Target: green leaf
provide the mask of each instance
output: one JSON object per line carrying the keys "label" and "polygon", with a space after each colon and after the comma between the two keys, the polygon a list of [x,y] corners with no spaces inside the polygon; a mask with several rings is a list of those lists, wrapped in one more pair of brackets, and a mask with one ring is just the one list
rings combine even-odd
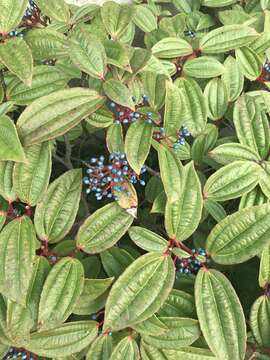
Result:
{"label": "green leaf", "polygon": [[106,81],[103,85],[103,89],[107,97],[118,104],[129,108],[132,110],[135,110],[134,103],[132,99],[132,95],[128,88],[118,80],[111,79]]}
{"label": "green leaf", "polygon": [[243,46],[247,45],[257,38],[258,34],[254,29],[241,24],[242,25],[228,25],[217,28],[204,35],[200,41],[200,48],[203,53],[213,54],[222,53],[232,50],[237,49]]}
{"label": "green leaf", "polygon": [[32,84],[31,88],[28,87],[19,80],[20,79],[15,78],[8,84],[7,89],[7,98],[12,101],[13,101],[18,105],[27,105],[37,99],[41,97],[49,94],[55,91],[65,88],[70,78],[70,77],[56,67],[43,65],[33,67],[34,68]]}
{"label": "green leaf", "polygon": [[202,5],[209,7],[224,7],[230,5],[231,5],[237,2],[237,0],[202,0]]}
{"label": "green leaf", "polygon": [[41,240],[51,242],[57,242],[65,237],[70,230],[76,217],[79,205],[82,186],[81,169],[75,169],[66,172],[58,178],[52,183],[51,183],[43,197],[41,202],[39,202],[36,208],[34,221],[37,234]]}
{"label": "green leaf", "polygon": [[183,67],[183,71],[186,76],[188,76],[198,78],[211,78],[219,76],[223,74],[225,70],[224,66],[217,59],[213,57],[207,56],[202,56],[197,58],[191,59],[186,61]]}
{"label": "green leaf", "polygon": [[149,102],[150,106],[156,109],[160,109],[163,106],[165,97],[165,89],[166,89],[165,85],[166,78],[165,76],[161,74],[157,74],[149,71],[142,73],[142,79],[145,92],[149,97]]}
{"label": "green leaf", "polygon": [[104,329],[110,329],[114,331],[128,327],[147,319],[155,313],[162,305],[165,301],[171,290],[173,285],[175,274],[174,264],[171,257],[158,254],[159,253],[149,253],[140,257],[129,266],[114,284],[109,295],[106,306]]}
{"label": "green leaf", "polygon": [[206,86],[204,91],[204,95],[206,99],[208,111],[208,117],[212,120],[216,120],[221,119],[224,115],[227,109],[229,100],[228,95],[228,93],[226,85],[222,79],[216,78],[208,82]]}
{"label": "green leaf", "polygon": [[165,147],[161,145],[158,149],[158,157],[159,161],[160,173],[164,188],[169,203],[177,201],[181,195],[181,183],[183,168],[182,163],[179,161],[174,152]]}
{"label": "green leaf", "polygon": [[108,275],[109,276],[113,277],[118,278],[131,263],[135,260],[131,254],[126,250],[122,248],[117,247],[113,247],[105,251],[100,254],[102,265],[105,271]]}
{"label": "green leaf", "polygon": [[104,107],[102,107],[95,112],[91,114],[89,118],[85,119],[90,125],[99,128],[104,128],[108,127],[113,124],[114,118],[114,117],[113,113]]}
{"label": "green leaf", "polygon": [[128,26],[132,20],[134,15],[134,8],[129,5],[120,5],[112,1],[107,1],[101,8],[101,16],[105,27],[107,31],[111,36],[113,40],[116,40],[123,36],[126,31]]}
{"label": "green leaf", "polygon": [[68,44],[66,36],[57,31],[46,28],[44,29],[32,29],[25,35],[24,39],[32,51],[33,57],[36,60],[40,60],[65,58],[68,57]]}
{"label": "green leaf", "polygon": [[3,298],[1,294],[0,296],[0,342],[1,342],[0,344],[2,344],[10,346],[11,342],[10,338],[8,336],[6,318],[7,314],[6,303]]}
{"label": "green leaf", "polygon": [[167,241],[162,237],[147,229],[137,226],[132,226],[129,230],[128,232],[130,237],[135,244],[139,247],[149,252],[158,252],[163,253],[166,251],[168,244],[167,246]]}
{"label": "green leaf", "polygon": [[79,315],[85,315],[89,316],[89,314],[93,314],[98,312],[105,307],[108,295],[108,291],[107,291],[97,298],[91,301],[81,302],[77,304],[73,310],[73,313]]}
{"label": "green leaf", "polygon": [[209,347],[219,359],[228,360],[234,359],[239,360],[244,358],[246,346],[246,327],[244,314],[239,300],[233,287],[226,277],[221,273],[215,270],[209,270],[201,269],[197,275],[195,285],[195,291],[196,307],[201,329]]}
{"label": "green leaf", "polygon": [[107,147],[110,152],[110,153],[115,152],[119,152],[124,153],[124,147],[123,130],[122,126],[120,124],[114,123],[115,124],[111,124],[107,131],[106,140]]}
{"label": "green leaf", "polygon": [[[120,42],[108,40],[103,41],[103,45],[105,49],[107,57],[107,61],[108,63],[127,71],[132,72],[129,59],[128,52],[126,48]],[[141,58],[139,61],[143,61]],[[139,66],[138,63],[137,66]]]}
{"label": "green leaf", "polygon": [[252,80],[252,81],[257,79],[261,73],[262,69],[262,62],[259,56],[255,51],[248,47],[241,47],[240,49],[236,49],[235,53],[236,57],[236,60],[239,65],[240,70],[247,79]]}
{"label": "green leaf", "polygon": [[161,321],[160,321],[156,315],[153,315],[153,316],[149,318],[144,321],[139,323],[132,326],[135,331],[141,334],[148,335],[158,335],[164,333],[168,330],[167,326]]}
{"label": "green leaf", "polygon": [[159,29],[163,30],[166,33],[170,36],[175,37],[179,36],[181,37],[185,29],[186,23],[186,14],[180,13],[172,17],[165,17],[160,20],[159,25]]}
{"label": "green leaf", "polygon": [[165,212],[165,208],[167,200],[166,194],[163,190],[156,198],[153,203],[153,205],[151,209],[151,213],[159,213],[164,214]]}
{"label": "green leaf", "polygon": [[203,190],[205,198],[208,198],[217,201],[224,201],[240,197],[241,196],[254,188],[258,184],[260,175],[262,171],[261,167],[257,164],[253,162],[245,161],[234,161],[234,162],[225,166],[218,170],[212,175],[208,178]]}
{"label": "green leaf", "polygon": [[242,196],[239,205],[239,210],[250,207],[258,205],[261,205],[267,202],[267,198],[266,197],[261,190],[259,186],[258,186],[254,188],[254,189],[247,193]]}
{"label": "green leaf", "polygon": [[70,19],[69,9],[67,4],[66,4],[64,0],[57,0],[57,2],[53,0],[36,0],[36,3],[43,13],[49,17],[57,21],[62,22],[68,23]]}
{"label": "green leaf", "polygon": [[142,360],[174,360],[178,359],[193,360],[215,360],[217,359],[213,353],[207,349],[203,349],[195,347],[183,347],[177,350],[170,350],[168,349],[164,350],[158,349],[142,341],[141,346]]}
{"label": "green leaf", "polygon": [[182,119],[181,118],[183,111],[184,106],[182,103],[182,98],[180,89],[171,82],[166,80],[166,90],[165,105],[164,120],[164,124],[165,134],[168,136],[172,135],[174,136],[180,128]]}
{"label": "green leaf", "polygon": [[256,151],[252,150],[252,148],[248,147],[248,146],[236,143],[226,143],[221,145],[220,145],[212,150],[208,153],[210,157],[214,159],[217,162],[224,165],[229,164],[233,163],[232,162],[241,160],[246,161],[251,161],[258,162],[260,159],[260,157]]}
{"label": "green leaf", "polygon": [[165,213],[165,227],[169,237],[181,241],[187,239],[197,228],[201,219],[203,204],[200,181],[194,167],[193,161],[185,166],[181,179],[180,194],[179,198],[173,202],[167,201]]}
{"label": "green leaf", "polygon": [[227,214],[222,205],[217,202],[210,199],[205,199],[204,202],[204,207],[209,213],[216,221],[217,222],[219,222],[225,218]]}
{"label": "green leaf", "polygon": [[214,147],[217,141],[218,137],[218,128],[213,124],[207,124],[205,128],[201,134],[197,136],[192,145],[191,152],[192,158],[194,161],[196,165],[201,165],[208,154],[206,153]]}
{"label": "green leaf", "polygon": [[30,87],[32,83],[33,65],[33,60],[31,51],[29,47],[25,41],[19,38],[11,38],[0,44],[0,62],[4,64],[8,69],[20,79],[29,87]]}
{"label": "green leaf", "polygon": [[79,321],[75,322],[70,322],[63,325],[54,329],[33,333],[27,347],[28,350],[40,356],[49,357],[62,357],[71,355],[76,353],[80,351],[90,344],[93,341],[97,334],[97,323],[94,321]]}
{"label": "green leaf", "polygon": [[24,14],[28,4],[28,0],[6,0],[1,3],[0,25],[0,33],[4,33],[5,34],[17,27],[21,21],[22,18]]}
{"label": "green leaf", "polygon": [[13,172],[13,187],[15,192],[17,196],[21,201],[30,205],[35,206],[39,201],[42,197],[48,186],[51,173],[51,168],[52,164],[51,157],[51,146],[49,142],[46,142],[41,144],[33,145],[25,149],[26,163],[22,164],[19,163],[15,164]]}
{"label": "green leaf", "polygon": [[2,115],[0,118],[0,160],[10,160],[20,162],[25,162],[25,154],[21,144],[19,140],[15,125],[11,119],[7,115]]}
{"label": "green leaf", "polygon": [[186,41],[180,38],[176,37],[167,37],[157,42],[152,48],[152,52],[156,57],[161,58],[165,58],[172,59],[172,58],[184,56],[192,54],[193,50],[191,45]]}
{"label": "green leaf", "polygon": [[224,64],[225,70],[221,78],[226,85],[228,92],[228,100],[232,102],[236,100],[242,92],[244,84],[244,76],[240,70],[239,64],[238,63],[233,56],[228,56],[225,61]]}
{"label": "green leaf", "polygon": [[265,113],[261,111],[259,106],[254,99],[243,94],[241,97],[239,97],[234,107],[233,119],[236,130],[237,136],[241,144],[249,147],[254,150],[260,154],[262,158],[265,158],[269,150],[270,137],[270,133],[268,124],[268,120]]}
{"label": "green leaf", "polygon": [[100,107],[101,107],[104,102],[104,98],[94,91],[92,90],[81,88],[73,88],[71,89],[61,90],[40,98],[36,100],[22,112],[17,123],[19,135],[24,144],[29,145],[40,143],[57,137],[64,134],[75,126],[84,118],[88,116]]}
{"label": "green leaf", "polygon": [[258,55],[263,55],[270,47],[270,36],[269,32],[265,32],[260,34],[259,38],[258,38],[250,44],[249,43],[249,47],[255,51]]}
{"label": "green leaf", "polygon": [[0,195],[0,231],[1,231],[6,221],[8,212],[9,206],[8,202]]}
{"label": "green leaf", "polygon": [[160,320],[166,325],[168,329],[165,333],[158,335],[146,335],[142,334],[142,338],[149,344],[157,348],[177,350],[184,346],[190,345],[191,344],[198,339],[201,334],[198,321],[193,319],[173,317],[160,317]]}
{"label": "green leaf", "polygon": [[137,5],[136,8],[135,14],[133,20],[136,25],[144,32],[147,33],[153,31],[157,29],[157,20],[150,8],[150,6],[144,5]]}
{"label": "green leaf", "polygon": [[14,165],[14,163],[10,161],[11,162],[5,162],[0,161],[0,195],[6,200],[10,203],[14,201],[16,199],[16,195],[13,189],[13,184],[12,177]]}
{"label": "green leaf", "polygon": [[71,38],[69,50],[69,55],[73,63],[82,71],[88,74],[94,78],[100,79],[104,79],[106,71],[106,65],[107,61],[106,54],[104,47],[100,41],[93,35],[93,36],[86,31],[81,27],[76,35]]}
{"label": "green leaf", "polygon": [[110,360],[138,360],[140,359],[140,355],[138,346],[136,342],[132,337],[128,336],[128,337],[123,338],[117,345],[114,349],[112,354],[110,358]]}
{"label": "green leaf", "polygon": [[268,295],[263,295],[258,298],[252,306],[250,316],[250,326],[253,334],[259,346],[264,346],[269,347],[270,343],[270,307],[270,303]]}
{"label": "green leaf", "polygon": [[74,312],[78,314],[77,310],[88,306],[90,307],[93,301],[96,300],[104,294],[109,288],[113,282],[114,278],[115,277],[110,277],[112,278],[102,279],[85,279],[84,281],[84,285],[82,293],[81,293],[79,298],[76,303],[75,306]]}
{"label": "green leaf", "polygon": [[4,227],[0,234],[0,241],[2,245],[0,249],[0,290],[7,298],[16,302],[22,305],[26,304],[27,291],[29,287],[33,271],[33,264],[35,256],[36,242],[36,238],[33,226],[31,220],[27,217],[19,217]]}
{"label": "green leaf", "polygon": [[102,360],[111,359],[111,356],[113,348],[112,337],[107,334],[106,334],[99,336],[95,339],[86,355],[86,360]]}
{"label": "green leaf", "polygon": [[130,126],[127,132],[125,140],[125,152],[129,163],[132,169],[139,175],[147,157],[149,153],[151,145],[153,130],[152,124],[148,124],[144,118],[135,122]]}
{"label": "green leaf", "polygon": [[214,261],[220,264],[237,264],[245,261],[260,253],[265,246],[269,243],[270,227],[270,203],[243,209],[227,217],[214,227],[207,239],[206,246],[207,252],[210,253]]}
{"label": "green leaf", "polygon": [[201,133],[204,129],[206,124],[207,118],[207,109],[206,102],[201,89],[199,85],[192,79],[179,78],[175,83],[182,90],[183,98],[184,109],[181,122],[186,126],[191,133],[195,137]]}
{"label": "green leaf", "polygon": [[194,0],[190,2],[190,1],[188,2],[184,0],[173,0],[173,4],[175,5],[177,9],[186,13],[187,14],[191,13],[193,11],[199,10],[200,6],[200,4],[201,0]]}
{"label": "green leaf", "polygon": [[270,283],[270,247],[268,244],[263,250],[261,254],[260,264],[259,275],[259,286],[263,288]]}
{"label": "green leaf", "polygon": [[76,238],[78,248],[89,254],[93,254],[101,252],[113,246],[126,232],[132,223],[134,218],[124,210],[116,203],[111,203],[99,209],[95,213],[88,217],[80,228]]}
{"label": "green leaf", "polygon": [[39,330],[46,330],[54,328],[63,323],[71,314],[82,292],[84,284],[84,272],[83,267],[79,260],[67,257],[62,259],[54,265],[53,269],[50,272],[44,284],[40,299],[38,321]]}
{"label": "green leaf", "polygon": [[196,310],[195,306],[194,297],[191,295],[180,290],[174,289],[173,289],[169,295],[165,302],[159,310],[157,315],[164,317],[175,317],[192,318],[196,318]]}
{"label": "green leaf", "polygon": [[270,182],[269,184],[270,176],[270,164],[269,162],[265,162],[263,166],[263,168],[259,182],[260,186],[261,189],[264,195],[269,199],[270,199]]}

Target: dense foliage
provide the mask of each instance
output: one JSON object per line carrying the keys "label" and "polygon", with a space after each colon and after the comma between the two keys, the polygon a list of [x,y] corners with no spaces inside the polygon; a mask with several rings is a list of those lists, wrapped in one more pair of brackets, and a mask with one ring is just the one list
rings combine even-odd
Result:
{"label": "dense foliage", "polygon": [[269,122],[270,100],[270,0],[175,0],[171,2],[148,0],[124,6],[108,1],[101,7],[93,4],[80,7],[68,5],[62,0],[0,0],[0,308],[0,358],[43,359],[131,360],[215,360],[270,359],[270,133]]}

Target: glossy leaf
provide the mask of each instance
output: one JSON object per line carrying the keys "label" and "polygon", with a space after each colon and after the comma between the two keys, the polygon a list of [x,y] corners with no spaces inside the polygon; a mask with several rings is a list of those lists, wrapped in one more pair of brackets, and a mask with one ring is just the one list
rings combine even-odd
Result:
{"label": "glossy leaf", "polygon": [[111,152],[109,153],[115,152],[119,152],[124,153],[124,147],[123,130],[122,126],[119,124],[114,124],[116,123],[112,124],[111,124],[107,131],[106,142],[108,149]]}
{"label": "glossy leaf", "polygon": [[185,75],[188,76],[198,78],[211,78],[219,76],[223,74],[225,70],[224,66],[219,62],[216,58],[208,56],[204,56],[196,58],[187,61],[184,65],[183,70]]}
{"label": "glossy leaf", "polygon": [[136,11],[133,20],[136,25],[143,31],[147,33],[157,29],[157,22],[156,18],[150,8],[144,5],[140,5],[136,6]]}
{"label": "glossy leaf", "polygon": [[170,257],[154,253],[150,253],[140,257],[131,264],[124,272],[115,283],[112,288],[108,298],[106,307],[104,329],[110,329],[114,331],[133,325],[146,319],[153,315],[162,305],[171,291],[174,279],[174,266]]}
{"label": "glossy leaf", "polygon": [[181,118],[183,110],[182,98],[180,89],[171,82],[167,81],[166,84],[165,110],[164,115],[164,126],[165,132],[167,136],[174,135],[179,131],[181,125]]}
{"label": "glossy leaf", "polygon": [[236,60],[239,64],[240,70],[247,79],[252,80],[256,80],[259,76],[262,70],[262,62],[260,58],[255,51],[248,47],[243,47],[241,48],[236,50],[235,54],[236,56]]}
{"label": "glossy leaf", "polygon": [[215,270],[206,270],[202,269],[197,275],[195,285],[195,291],[196,307],[201,329],[209,347],[218,358],[226,360],[232,359],[239,360],[243,359],[246,347],[246,327],[245,320],[242,308],[236,293],[228,279],[221,273]]}
{"label": "glossy leaf", "polygon": [[182,122],[184,126],[186,126],[193,136],[196,136],[201,133],[204,129],[206,124],[207,116],[207,111],[206,102],[201,89],[197,83],[194,80],[181,78],[176,83],[179,88],[183,91],[183,96],[182,100],[184,105],[184,110],[182,116]]}
{"label": "glossy leaf", "polygon": [[198,339],[201,334],[198,321],[193,319],[173,317],[160,317],[160,320],[166,325],[168,329],[165,333],[158,335],[142,335],[143,339],[149,344],[158,348],[165,349],[169,349],[176,350],[184,346],[188,346]]}
{"label": "glossy leaf", "polygon": [[74,169],[63,174],[52,183],[51,183],[43,197],[41,202],[38,203],[35,213],[35,217],[34,220],[37,233],[40,239],[44,241],[57,242],[66,236],[71,228],[76,217],[79,205],[82,186],[81,169]]}
{"label": "glossy leaf", "polygon": [[246,145],[260,154],[263,159],[269,150],[270,134],[268,125],[268,121],[265,114],[261,110],[258,104],[251,98],[244,95],[239,97],[234,107],[233,119],[236,130],[237,136],[239,140],[242,145]]}
{"label": "glossy leaf", "polygon": [[220,27],[211,31],[202,37],[200,41],[200,48],[204,53],[213,54],[218,53],[222,53],[230,50],[237,49],[250,43],[255,40],[258,35],[254,29],[246,26],[240,25],[225,25],[227,26]]}
{"label": "glossy leaf", "polygon": [[40,143],[64,134],[79,123],[83,119],[103,105],[104,98],[92,90],[80,88],[71,88],[73,89],[61,90],[40,98],[36,100],[22,112],[17,123],[19,135],[24,144],[30,145]]}
{"label": "glossy leaf", "polygon": [[44,14],[53,19],[60,22],[69,22],[70,18],[69,11],[68,7],[64,0],[57,0],[57,3],[53,0],[36,0],[36,3],[40,9],[44,12]]}
{"label": "glossy leaf", "polygon": [[105,74],[106,70],[106,55],[104,47],[100,41],[96,37],[92,36],[86,31],[81,26],[79,33],[71,39],[70,47],[69,51],[69,55],[73,63],[82,71],[97,79],[104,79]]}
{"label": "glossy leaf", "polygon": [[133,216],[129,214],[116,203],[111,203],[99,209],[92,215],[88,217],[80,228],[76,239],[78,247],[87,253],[92,254],[101,252],[113,246],[125,233],[133,222]]}
{"label": "glossy leaf", "polygon": [[132,226],[128,231],[130,238],[134,241],[136,245],[145,250],[151,252],[158,252],[163,253],[167,248],[167,241],[162,237],[147,229],[137,226]]}
{"label": "glossy leaf", "polygon": [[186,41],[182,39],[175,37],[166,37],[155,44],[152,48],[152,52],[156,57],[163,58],[172,58],[189,55],[193,52],[193,50],[190,44]]}
{"label": "glossy leaf", "polygon": [[220,145],[209,152],[209,156],[215,160],[217,162],[224,165],[230,164],[234,161],[247,161],[251,162],[252,161],[257,162],[261,159],[258,153],[248,146],[237,143],[226,143],[221,145]]}
{"label": "glossy leaf", "polygon": [[42,197],[48,186],[51,173],[52,162],[51,159],[51,146],[49,142],[44,143],[30,146],[25,151],[26,159],[26,163],[22,164],[17,163],[14,167],[13,176],[13,187],[16,194],[21,201],[30,205],[35,206],[39,201]]}
{"label": "glossy leaf", "polygon": [[181,179],[180,196],[175,202],[167,202],[165,213],[165,227],[169,237],[181,241],[187,239],[195,231],[199,224],[201,217],[203,203],[201,189],[201,185],[193,164],[191,161],[190,163],[185,166]]}
{"label": "glossy leaf", "polygon": [[117,247],[113,247],[101,253],[101,259],[104,269],[108,276],[114,277],[116,278],[120,276],[123,272],[135,259],[127,250]]}
{"label": "glossy leaf", "polygon": [[224,115],[227,109],[229,100],[226,85],[222,80],[218,78],[217,78],[210,81],[209,81],[205,88],[204,93],[204,94],[206,98],[208,111],[208,117],[212,120],[216,120],[221,119]]}
{"label": "glossy leaf", "polygon": [[196,312],[194,298],[193,296],[183,291],[175,289],[173,289],[164,303],[158,312],[158,316],[159,315],[163,317],[174,317],[191,318],[195,318],[196,316]]}
{"label": "glossy leaf", "polygon": [[270,217],[270,204],[261,205],[243,209],[227,217],[214,227],[207,239],[206,246],[207,251],[210,253],[214,261],[221,264],[234,264],[241,263],[251,258],[262,251],[263,248],[269,243],[270,225],[269,219]]}
{"label": "glossy leaf", "polygon": [[229,101],[234,101],[238,98],[241,93],[243,89],[244,83],[244,76],[240,70],[239,64],[238,63],[233,56],[228,56],[225,61],[224,64],[225,69],[222,78],[223,81],[226,85],[228,92]]}
{"label": "glossy leaf", "polygon": [[252,332],[257,342],[260,346],[264,346],[268,347],[270,343],[269,336],[270,338],[270,304],[269,299],[267,295],[263,295],[258,298],[253,305],[251,309],[250,318],[250,324]]}
{"label": "glossy leaf", "polygon": [[264,288],[266,285],[270,283],[270,248],[268,244],[263,250],[261,254],[260,264],[259,275],[259,283],[260,287]]}
{"label": "glossy leaf", "polygon": [[149,318],[145,320],[144,321],[134,325],[131,327],[137,332],[141,334],[148,335],[157,335],[164,334],[168,329],[168,327],[155,315],[154,315]]}
{"label": "glossy leaf", "polygon": [[104,334],[104,335],[97,337],[93,342],[89,350],[86,355],[86,360],[102,360],[111,359],[111,356],[113,348],[112,337],[107,334]]}
{"label": "glossy leaf", "polygon": [[0,25],[0,33],[8,33],[9,31],[14,29],[20,22],[23,16],[28,4],[28,0],[6,0],[1,4]]}
{"label": "glossy leaf", "polygon": [[103,85],[103,89],[107,97],[116,103],[134,110],[134,103],[132,99],[132,96],[128,88],[118,80],[110,79],[112,80],[107,80]]}
{"label": "glossy leaf", "polygon": [[84,271],[81,263],[77,259],[67,258],[62,258],[53,268],[50,272],[44,284],[40,299],[38,321],[39,330],[46,330],[54,328],[63,323],[68,318],[76,304],[82,292],[84,284]]}
{"label": "glossy leaf", "polygon": [[14,74],[20,79],[28,86],[30,87],[32,83],[33,65],[33,61],[32,54],[29,47],[23,39],[17,38],[12,38],[0,44],[0,61]]}
{"label": "glossy leaf", "polygon": [[133,338],[128,336],[128,337],[123,338],[117,345],[114,349],[112,354],[110,358],[110,360],[125,360],[123,359],[130,360],[139,360],[140,358],[139,350],[138,346],[136,342]]}
{"label": "glossy leaf", "polygon": [[126,135],[125,142],[125,151],[127,158],[128,162],[133,170],[138,174],[140,174],[143,165],[148,155],[150,150],[153,131],[153,126],[145,121],[147,120],[138,120],[131,125],[128,130]]}
{"label": "glossy leaf", "polygon": [[51,357],[59,357],[68,356],[76,353],[80,351],[90,344],[93,341],[97,334],[97,323],[94,321],[77,321],[67,323],[59,327],[49,330],[33,333],[27,346],[28,350],[40,356]]}
{"label": "glossy leaf", "polygon": [[234,161],[234,162],[223,167],[217,171],[207,179],[207,181],[204,187],[204,197],[217,201],[224,201],[236,198],[251,190],[258,184],[260,175],[262,170],[260,166],[254,162],[244,161]]}
{"label": "glossy leaf", "polygon": [[132,6],[126,5],[122,6],[112,1],[108,1],[101,9],[101,16],[105,27],[107,31],[112,37],[113,40],[119,39],[126,31],[129,24],[132,20],[134,15],[134,10]]}
{"label": "glossy leaf", "polygon": [[16,195],[13,189],[13,185],[12,176],[13,172],[14,164],[12,161],[8,162],[0,161],[0,195],[10,203],[14,201],[16,199]]}
{"label": "glossy leaf", "polygon": [[10,160],[20,162],[25,162],[25,154],[19,139],[16,128],[12,120],[6,115],[2,115],[0,118],[0,160]]}
{"label": "glossy leaf", "polygon": [[21,217],[14,220],[4,227],[0,235],[0,240],[2,245],[0,251],[0,262],[1,266],[0,277],[0,290],[7,298],[16,302],[24,306],[26,302],[27,291],[29,287],[33,271],[33,265],[35,256],[36,242],[36,238],[34,230],[31,220],[27,217]]}

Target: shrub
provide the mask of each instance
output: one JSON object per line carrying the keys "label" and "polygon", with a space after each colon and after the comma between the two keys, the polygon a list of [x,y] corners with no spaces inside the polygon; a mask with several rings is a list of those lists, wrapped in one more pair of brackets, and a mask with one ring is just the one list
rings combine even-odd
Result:
{"label": "shrub", "polygon": [[2,358],[40,359],[135,360],[212,360],[270,359],[270,130],[269,126],[270,50],[270,0],[183,0],[138,2],[128,6],[107,1],[102,7],[92,4],[79,7],[67,4],[62,0],[6,0],[1,4],[0,21],[0,231],[0,352]]}

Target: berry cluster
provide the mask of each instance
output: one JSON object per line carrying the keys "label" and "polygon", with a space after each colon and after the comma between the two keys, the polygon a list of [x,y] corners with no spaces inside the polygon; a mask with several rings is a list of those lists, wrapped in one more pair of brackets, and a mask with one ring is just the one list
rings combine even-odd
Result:
{"label": "berry cluster", "polygon": [[[117,199],[117,196],[114,195],[114,192],[123,192],[127,191],[127,183],[135,184],[138,182],[143,186],[145,185],[145,181],[140,178],[130,167],[126,158],[125,154],[120,152],[116,152],[109,155],[109,164],[104,164],[105,158],[103,155],[98,158],[91,158],[90,160],[91,166],[87,170],[87,175],[83,180],[85,185],[87,185],[86,193],[88,194],[92,192],[95,193],[96,200],[100,200],[104,197]],[[141,174],[142,174],[146,171],[146,167],[142,167]]]}
{"label": "berry cluster", "polygon": [[25,12],[24,17],[25,18],[30,18],[38,12],[39,10],[37,6],[34,2],[33,0],[29,0],[29,3]]}
{"label": "berry cluster", "polygon": [[9,204],[8,212],[7,214],[8,218],[15,219],[13,218],[24,216],[32,216],[32,207],[27,204],[20,202],[16,202],[16,201],[14,202]]}
{"label": "berry cluster", "polygon": [[[128,108],[115,103],[116,102],[111,102],[109,105],[110,109],[113,111],[114,115],[114,123],[119,124],[130,124],[134,122],[139,119],[145,119],[147,123],[152,124],[153,124],[152,112],[147,112],[146,114],[138,112],[139,111],[132,111],[132,110]],[[148,105],[149,101],[149,97],[143,94],[142,99],[142,106],[144,106]]]}
{"label": "berry cluster", "polygon": [[186,138],[190,136],[190,133],[186,127],[181,127],[177,133],[177,139],[175,143],[174,142],[173,147],[176,151],[177,150],[181,147],[180,146],[185,144]]}
{"label": "berry cluster", "polygon": [[9,38],[10,37],[16,37],[23,38],[24,34],[22,32],[18,32],[16,29],[11,31],[8,33]]}
{"label": "berry cluster", "polygon": [[198,249],[192,249],[192,251],[193,255],[188,258],[178,258],[176,262],[176,266],[177,272],[183,273],[186,274],[196,274],[202,266],[202,262],[198,259],[198,255],[203,257],[207,256],[206,252],[204,249],[200,248]]}
{"label": "berry cluster", "polygon": [[153,134],[153,139],[157,140],[158,141],[159,141],[165,138],[166,137],[165,133],[165,129],[162,127],[158,128],[160,129],[154,131]]}
{"label": "berry cluster", "polygon": [[270,73],[270,63],[266,62],[268,63],[265,63],[263,67],[266,72]]}
{"label": "berry cluster", "polygon": [[10,348],[8,352],[4,358],[3,360],[14,359],[30,360],[34,360],[36,358],[29,353],[24,350],[14,348]]}
{"label": "berry cluster", "polygon": [[188,31],[184,31],[184,35],[193,39],[194,38],[196,37],[196,33],[195,32],[191,30],[186,30]]}

